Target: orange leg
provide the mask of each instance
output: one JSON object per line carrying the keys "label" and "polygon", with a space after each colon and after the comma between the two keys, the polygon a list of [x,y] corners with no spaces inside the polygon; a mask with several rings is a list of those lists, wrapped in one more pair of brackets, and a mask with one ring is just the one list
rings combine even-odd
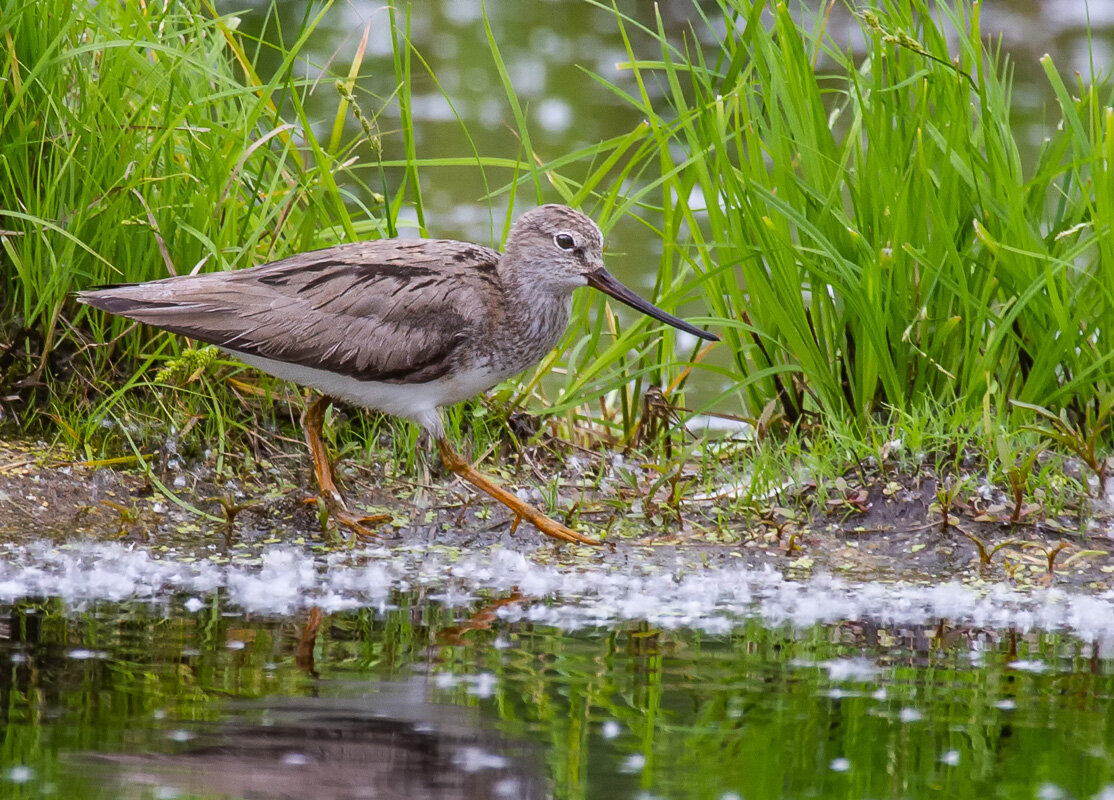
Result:
{"label": "orange leg", "polygon": [[316,606],[312,606],[309,611],[309,617],[299,636],[296,657],[296,666],[313,677],[319,677],[315,667],[315,660],[314,651],[318,631],[323,621],[324,617],[322,610]]}
{"label": "orange leg", "polygon": [[452,448],[447,439],[441,437],[438,441],[438,448],[445,466],[454,473],[510,508],[516,515],[514,526],[522,519],[529,521],[543,533],[553,538],[566,541],[598,546],[603,542],[582,535],[543,514],[540,510],[522,501],[515,495],[494,483],[480,473]]}
{"label": "orange leg", "polygon": [[332,400],[324,395],[317,398],[305,411],[302,418],[307,444],[310,449],[321,497],[329,512],[329,516],[361,537],[378,538],[377,534],[365,527],[387,521],[390,517],[386,514],[368,516],[356,514],[349,511],[342,495],[334,480],[331,464],[328,457],[322,431],[326,411]]}

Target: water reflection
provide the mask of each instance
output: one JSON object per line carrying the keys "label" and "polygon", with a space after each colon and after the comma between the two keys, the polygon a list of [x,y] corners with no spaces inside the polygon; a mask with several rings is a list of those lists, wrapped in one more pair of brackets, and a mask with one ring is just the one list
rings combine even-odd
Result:
{"label": "water reflection", "polygon": [[167,753],[81,755],[74,760],[105,768],[102,778],[127,796],[147,787],[166,796],[175,792],[226,797],[315,798],[322,800],[391,797],[450,800],[490,800],[494,798],[546,798],[547,794],[535,746],[510,742],[483,724],[483,715],[475,708],[430,703],[428,681],[419,678],[383,684],[328,686],[334,696],[226,705],[224,721],[193,726],[177,731],[182,747]]}
{"label": "water reflection", "polygon": [[415,593],[399,592],[383,609],[252,616],[216,599],[189,613],[181,597],[165,606],[101,602],[78,611],[50,598],[7,606],[0,648],[0,711],[5,737],[0,793],[19,787],[22,796],[166,797],[178,792],[201,797],[728,797],[767,798],[844,795],[858,797],[1033,797],[1033,785],[1046,784],[1069,796],[1092,797],[1114,782],[1114,746],[1108,734],[1114,699],[1110,644],[1058,634],[958,625],[943,619],[927,625],[887,624],[869,617],[797,628],[744,619],[720,635],[631,621],[570,632],[503,616],[522,602],[508,594],[448,607]]}

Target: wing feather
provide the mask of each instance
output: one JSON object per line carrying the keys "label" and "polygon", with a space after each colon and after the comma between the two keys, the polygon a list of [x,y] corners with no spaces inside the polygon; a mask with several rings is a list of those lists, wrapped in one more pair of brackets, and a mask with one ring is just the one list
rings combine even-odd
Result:
{"label": "wing feather", "polygon": [[465,341],[487,335],[502,315],[503,297],[496,268],[500,253],[487,247],[446,240],[384,240],[336,246],[246,270],[169,278],[147,283],[106,287],[78,293],[78,300],[101,309],[238,352],[330,371],[364,381],[422,383],[441,377],[470,356]]}

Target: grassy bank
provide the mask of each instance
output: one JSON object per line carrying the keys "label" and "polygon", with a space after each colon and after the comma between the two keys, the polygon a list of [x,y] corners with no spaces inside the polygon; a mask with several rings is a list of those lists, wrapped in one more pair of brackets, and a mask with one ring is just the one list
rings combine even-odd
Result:
{"label": "grassy bank", "polygon": [[[193,3],[84,5],[5,2],[0,22],[0,271],[3,277],[0,379],[8,428],[55,437],[87,457],[166,450],[235,460],[293,432],[301,402],[291,389],[172,337],[89,312],[71,301],[76,288],[206,270],[240,268],[341,241],[395,235],[403,209],[426,231],[421,171],[449,167],[471,170],[509,220],[537,201],[560,201],[583,207],[607,230],[631,216],[664,242],[653,299],[723,333],[724,342],[707,348],[641,320],[624,327],[599,297],[582,292],[565,346],[524,377],[451,414],[451,428],[484,453],[509,438],[538,441],[537,425],[518,424],[517,410],[549,410],[548,432],[576,445],[637,444],[670,476],[694,458],[706,469],[735,461],[733,449],[709,454],[693,436],[647,436],[658,421],[709,411],[752,422],[760,442],[742,446],[757,471],[755,498],[808,461],[810,474],[835,478],[879,444],[933,430],[934,454],[977,454],[991,478],[1010,486],[1009,470],[1032,470],[1045,446],[1104,476],[1114,365],[1106,338],[1114,327],[1112,284],[1114,117],[1109,84],[1085,76],[1066,81],[1050,58],[1043,61],[1050,97],[1061,109],[1034,161],[1024,162],[1012,126],[1008,56],[986,41],[975,5],[888,1],[854,10],[863,45],[855,53],[829,35],[827,14],[796,21],[782,4],[722,1],[693,7],[689,28],[677,29],[654,17],[612,15],[628,51],[619,76],[584,73],[645,119],[625,134],[555,157],[533,148],[529,121],[490,25],[486,37],[521,148],[518,153],[488,153],[460,119],[468,149],[455,158],[426,159],[418,149],[410,90],[428,64],[408,42],[409,10],[375,17],[393,42],[394,91],[374,96],[362,87],[363,45],[347,64],[310,64],[303,48],[332,5],[311,8],[297,30],[283,30],[274,14],[255,38],[199,0]],[[413,428],[369,417],[340,431],[341,450],[389,447],[406,472],[416,466]],[[331,117],[310,118],[305,101],[330,97]],[[698,403],[686,400],[685,387],[696,377],[703,381]]]}
{"label": "grassy bank", "polygon": [[[238,393],[208,353],[187,355],[157,375],[185,388],[172,398],[159,390],[155,372],[182,353],[183,342],[88,310],[72,302],[73,290],[98,284],[143,281],[198,270],[236,269],[344,240],[392,235],[402,188],[391,205],[349,169],[356,150],[367,153],[367,136],[347,137],[342,132],[359,60],[325,87],[305,77],[303,49],[329,6],[308,14],[297,31],[275,32],[291,44],[282,47],[238,35],[236,18],[217,16],[208,3],[80,4],[7,3],[0,24],[4,68],[2,133],[0,137],[0,266],[7,289],[2,297],[4,351],[2,365],[8,421],[32,432],[52,428],[88,453],[121,446],[119,435],[103,436],[110,429],[149,438],[148,422],[170,416],[207,420],[197,433],[220,440],[244,417],[235,411]],[[310,91],[329,91],[336,100],[333,120],[309,119],[302,103]],[[264,54],[279,67],[262,77],[253,66]],[[381,201],[372,207],[360,202],[354,188]]]}
{"label": "grassy bank", "polygon": [[[648,204],[667,244],[659,274],[667,297],[690,275],[700,275],[698,291],[727,335],[731,405],[756,417],[770,404],[790,424],[805,415],[864,420],[888,407],[911,411],[925,396],[988,416],[990,424],[1015,427],[1033,416],[1013,401],[1046,407],[1092,427],[1103,426],[1111,405],[1112,352],[1106,341],[1114,323],[1110,235],[1114,194],[1108,163],[1114,147],[1110,85],[1077,76],[1069,89],[1050,57],[1041,61],[1062,117],[1051,125],[1035,162],[1024,163],[1012,126],[1008,56],[984,44],[977,5],[888,2],[856,13],[866,52],[852,54],[827,35],[825,16],[799,26],[783,4],[721,3],[729,23],[714,47],[697,47],[718,24],[678,41],[657,23],[616,18],[629,40],[650,40],[661,46],[654,59],[628,52],[638,91],[612,83],[615,93],[645,112],[649,127],[629,150],[626,173],[643,176],[638,190],[615,202],[619,213]],[[665,340],[642,364],[666,361],[673,345]],[[604,193],[611,184],[603,180],[589,188]]]}

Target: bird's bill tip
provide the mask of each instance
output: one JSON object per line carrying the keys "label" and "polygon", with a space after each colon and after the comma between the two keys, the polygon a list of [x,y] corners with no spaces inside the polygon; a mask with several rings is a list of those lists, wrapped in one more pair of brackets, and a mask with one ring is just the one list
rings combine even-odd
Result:
{"label": "bird's bill tip", "polygon": [[601,268],[586,275],[588,285],[653,318],[708,341],[719,341],[720,337],[693,325],[668,313],[642,298],[616,279],[605,269]]}

